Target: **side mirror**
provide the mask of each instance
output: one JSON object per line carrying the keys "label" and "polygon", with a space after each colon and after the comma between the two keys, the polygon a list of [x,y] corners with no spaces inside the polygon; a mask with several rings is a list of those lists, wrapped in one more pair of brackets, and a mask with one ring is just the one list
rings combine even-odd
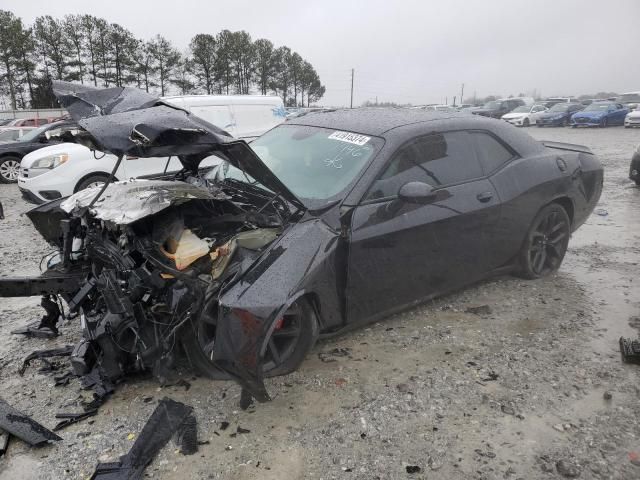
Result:
{"label": "side mirror", "polygon": [[407,203],[425,205],[441,201],[452,196],[448,190],[440,189],[434,189],[432,186],[422,182],[410,182],[403,185],[398,192],[399,199]]}
{"label": "side mirror", "polygon": [[46,135],[43,134],[38,137],[38,142],[41,143],[48,143],[49,141],[49,140]]}

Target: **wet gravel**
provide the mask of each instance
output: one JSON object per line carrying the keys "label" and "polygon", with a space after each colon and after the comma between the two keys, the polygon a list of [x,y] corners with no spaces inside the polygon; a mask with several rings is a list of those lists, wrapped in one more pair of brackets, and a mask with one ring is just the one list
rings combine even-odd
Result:
{"label": "wet gravel", "polygon": [[[640,131],[620,128],[582,130],[529,128],[534,137],[589,145],[606,165],[605,189],[597,211],[573,237],[565,262],[557,275],[536,282],[507,277],[488,281],[333,340],[319,342],[298,372],[266,382],[274,401],[242,412],[238,407],[240,391],[236,384],[187,377],[192,386],[160,388],[153,379],[134,379],[121,386],[96,417],[63,430],[59,443],[34,450],[14,438],[0,465],[0,478],[87,479],[98,461],[110,461],[127,452],[158,401],[165,395],[193,406],[197,417],[200,440],[207,441],[194,456],[182,456],[171,442],[145,471],[150,478],[273,479],[387,479],[391,478],[452,479],[640,479],[640,366],[622,365],[616,345],[620,335],[636,335],[640,308],[640,284],[637,273],[640,256],[640,190],[626,179],[631,152],[640,142]],[[55,412],[76,409],[81,396],[86,396],[75,380],[67,387],[54,387],[52,376],[40,374],[34,365],[21,377],[16,373],[22,359],[33,350],[75,343],[80,331],[74,321],[62,328],[63,335],[54,340],[23,339],[7,332],[41,315],[37,299],[0,299],[0,397],[47,426],[55,426]],[[0,185],[0,194],[7,218],[0,222],[0,271],[4,275],[37,274],[40,258],[50,250],[21,213],[29,208],[14,185]],[[237,434],[238,426],[250,432]]]}

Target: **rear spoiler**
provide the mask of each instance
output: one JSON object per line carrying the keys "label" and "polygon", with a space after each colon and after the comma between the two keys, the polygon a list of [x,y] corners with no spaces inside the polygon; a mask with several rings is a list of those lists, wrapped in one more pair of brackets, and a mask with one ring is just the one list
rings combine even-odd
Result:
{"label": "rear spoiler", "polygon": [[548,141],[540,141],[545,147],[562,150],[578,152],[582,153],[593,154],[589,147],[581,145],[560,142]]}

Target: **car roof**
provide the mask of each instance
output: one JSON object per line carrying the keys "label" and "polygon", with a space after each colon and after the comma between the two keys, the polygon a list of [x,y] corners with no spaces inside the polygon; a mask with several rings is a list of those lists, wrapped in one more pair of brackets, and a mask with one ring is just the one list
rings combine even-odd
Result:
{"label": "car roof", "polygon": [[392,129],[406,125],[423,122],[437,121],[455,118],[466,119],[466,115],[454,111],[446,112],[431,110],[396,108],[386,108],[366,107],[353,109],[342,109],[325,112],[311,112],[299,117],[289,120],[285,125],[302,125],[341,130],[371,135],[379,136]]}

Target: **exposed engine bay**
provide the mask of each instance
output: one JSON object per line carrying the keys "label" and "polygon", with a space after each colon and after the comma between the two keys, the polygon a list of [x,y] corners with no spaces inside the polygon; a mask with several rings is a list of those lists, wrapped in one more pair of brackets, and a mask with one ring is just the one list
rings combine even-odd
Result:
{"label": "exposed engine bay", "polygon": [[84,338],[75,347],[71,360],[75,375],[86,375],[98,364],[107,379],[113,381],[128,373],[148,370],[164,381],[183,344],[195,345],[213,361],[213,345],[206,345],[199,335],[204,329],[210,329],[207,339],[214,338],[219,295],[260,256],[265,247],[277,239],[291,214],[286,204],[260,194],[258,188],[251,192],[229,189],[224,190],[197,177],[188,177],[184,181],[138,180],[109,185],[96,205],[89,206],[100,188],[84,190],[62,202],[59,208],[69,216],[61,221],[62,229],[40,230],[47,240],[59,246],[59,253],[48,261],[47,269],[62,272],[83,271],[87,273],[80,288],[65,295],[70,310],[80,314]]}

